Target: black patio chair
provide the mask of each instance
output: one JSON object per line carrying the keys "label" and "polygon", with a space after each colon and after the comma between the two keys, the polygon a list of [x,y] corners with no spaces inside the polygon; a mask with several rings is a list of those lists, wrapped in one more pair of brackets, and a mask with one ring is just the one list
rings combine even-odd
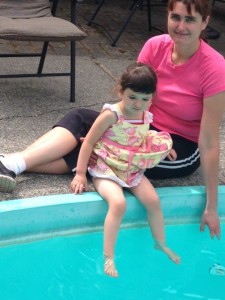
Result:
{"label": "black patio chair", "polygon": [[[114,47],[122,34],[133,16],[137,9],[142,9],[144,4],[144,0],[133,0],[133,2],[130,7],[130,13],[124,23],[122,27],[119,31],[116,37],[112,37],[105,27],[98,23],[94,21],[100,11],[106,0],[101,0],[98,5],[96,9],[89,20],[87,25],[90,26],[93,24],[101,27],[106,33],[111,41],[112,41],[111,46]],[[148,30],[150,31],[153,29],[161,33],[165,32],[159,28],[152,25],[151,14],[151,7],[154,6],[167,6],[167,3],[163,0],[153,4],[152,5],[151,0],[146,0],[147,11],[148,25]]]}
{"label": "black patio chair", "polygon": [[[50,0],[0,0],[0,38],[13,41],[39,41],[43,42],[43,47],[41,53],[8,53],[4,54],[0,53],[0,58],[13,57],[40,57],[38,68],[36,73],[8,74],[0,74],[0,78],[10,78],[33,77],[65,76],[70,76],[70,101],[75,103],[75,57],[76,53],[75,42],[85,38],[86,34],[75,25],[76,11],[76,0],[71,0],[71,22],[55,16],[58,2],[58,0],[52,0],[50,4]],[[49,42],[61,42],[64,41],[70,41],[70,71],[65,73],[55,72],[50,73],[43,72],[43,68],[49,44]]]}

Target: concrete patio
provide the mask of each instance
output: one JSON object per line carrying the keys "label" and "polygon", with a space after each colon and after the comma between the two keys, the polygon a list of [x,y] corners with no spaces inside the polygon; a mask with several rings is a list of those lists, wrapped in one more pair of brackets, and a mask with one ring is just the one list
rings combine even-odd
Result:
{"label": "concrete patio", "polygon": [[[147,19],[146,6],[141,10],[137,10],[115,47],[111,47],[111,42],[104,31],[100,27],[86,25],[96,7],[95,0],[85,0],[81,3],[77,3],[77,25],[87,33],[87,38],[77,43],[76,103],[69,103],[69,80],[65,78],[52,78],[0,79],[0,96],[1,100],[0,117],[0,153],[20,151],[38,137],[50,129],[54,123],[74,107],[85,107],[97,110],[101,109],[103,103],[114,100],[113,88],[115,80],[129,63],[136,60],[137,56],[145,41],[150,37],[159,33],[153,30],[149,32],[147,28]],[[0,200],[16,199],[55,194],[63,194],[69,192],[68,186],[72,178],[70,175],[60,176],[33,174],[26,173],[18,177],[16,190],[11,194],[0,194]],[[129,11],[130,2],[123,0],[108,1],[98,16],[96,20],[110,30],[111,35],[115,36]],[[225,3],[216,2],[215,6],[212,10],[212,17],[210,25],[221,33],[220,39],[208,41],[215,49],[225,56]],[[49,68],[48,61],[55,70],[64,70],[69,67],[68,62],[69,47],[67,43],[56,43],[50,45],[48,56],[45,67]],[[167,186],[204,185],[200,169],[194,174],[187,178],[159,181],[152,182],[156,187]],[[23,58],[18,60],[0,58],[1,73],[11,70],[34,69],[33,59],[27,59]],[[0,52],[3,53],[7,51],[16,52],[34,51],[40,47],[41,43],[17,43],[0,40]],[[152,10],[152,25],[166,31],[166,7],[154,6]],[[220,164],[221,168],[225,168],[225,120],[221,128],[221,159]],[[70,0],[59,1],[59,15],[69,19],[69,10]]]}

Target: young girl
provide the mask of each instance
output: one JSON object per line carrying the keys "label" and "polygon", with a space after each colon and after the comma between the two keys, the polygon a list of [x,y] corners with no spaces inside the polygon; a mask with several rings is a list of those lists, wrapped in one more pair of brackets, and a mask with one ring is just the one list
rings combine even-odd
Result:
{"label": "young girl", "polygon": [[[165,245],[164,228],[164,223],[158,195],[149,180],[144,175],[145,168],[152,168],[168,155],[175,159],[175,153],[171,152],[172,142],[169,134],[165,132],[158,132],[149,130],[149,125],[152,121],[152,115],[148,110],[152,96],[156,89],[156,76],[151,68],[141,63],[136,63],[129,66],[120,79],[118,91],[120,102],[116,104],[105,104],[101,113],[94,123],[91,129],[87,135],[82,145],[79,156],[76,169],[76,174],[71,184],[72,191],[76,194],[88,189],[86,174],[87,167],[92,176],[94,185],[99,194],[107,201],[109,207],[104,226],[104,255],[105,259],[104,270],[107,275],[114,277],[118,276],[114,261],[114,250],[119,228],[126,208],[126,201],[124,196],[122,187],[128,188],[140,201],[147,209],[148,220],[153,237],[155,241],[155,247],[161,250],[168,255],[170,259],[176,263],[180,263],[180,258]],[[99,156],[95,166],[88,166],[89,159],[93,151]]]}

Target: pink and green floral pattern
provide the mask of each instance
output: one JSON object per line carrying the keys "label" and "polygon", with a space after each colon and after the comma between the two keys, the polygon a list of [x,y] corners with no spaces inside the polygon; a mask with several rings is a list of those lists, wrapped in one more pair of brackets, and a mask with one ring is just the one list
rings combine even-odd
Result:
{"label": "pink and green floral pattern", "polygon": [[114,125],[105,132],[101,139],[95,145],[94,151],[98,156],[97,165],[93,167],[89,167],[90,174],[94,177],[107,178],[115,181],[125,187],[129,187],[137,185],[140,181],[146,168],[152,168],[167,156],[172,147],[172,140],[168,132],[158,132],[153,130],[149,130],[149,125],[152,121],[152,114],[147,111],[144,112],[143,119],[143,123],[139,124],[134,124],[125,120],[119,107],[118,104],[105,104],[102,110],[109,109],[117,113],[118,120]]}

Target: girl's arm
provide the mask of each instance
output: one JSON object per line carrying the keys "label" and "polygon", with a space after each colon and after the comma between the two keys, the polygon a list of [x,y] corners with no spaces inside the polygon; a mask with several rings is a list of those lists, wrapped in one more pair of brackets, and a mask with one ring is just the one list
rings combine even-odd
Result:
{"label": "girl's arm", "polygon": [[203,111],[200,130],[199,141],[199,146],[201,162],[202,167],[203,171],[206,189],[206,204],[205,209],[203,213],[200,230],[204,230],[205,225],[208,225],[211,237],[218,236],[216,237],[220,238],[220,224],[218,216],[218,184],[219,162],[220,150],[219,137],[219,133],[224,111],[225,111],[225,91],[210,97],[204,100],[203,107]]}
{"label": "girl's arm", "polygon": [[86,137],[82,144],[80,151],[76,168],[76,174],[72,182],[71,183],[71,189],[75,194],[84,192],[83,191],[83,190],[87,190],[87,182],[86,173],[88,165],[89,159],[93,150],[93,148],[96,143],[101,137],[105,131],[115,123],[117,119],[115,113],[109,110],[104,110],[98,117],[92,126]]}

